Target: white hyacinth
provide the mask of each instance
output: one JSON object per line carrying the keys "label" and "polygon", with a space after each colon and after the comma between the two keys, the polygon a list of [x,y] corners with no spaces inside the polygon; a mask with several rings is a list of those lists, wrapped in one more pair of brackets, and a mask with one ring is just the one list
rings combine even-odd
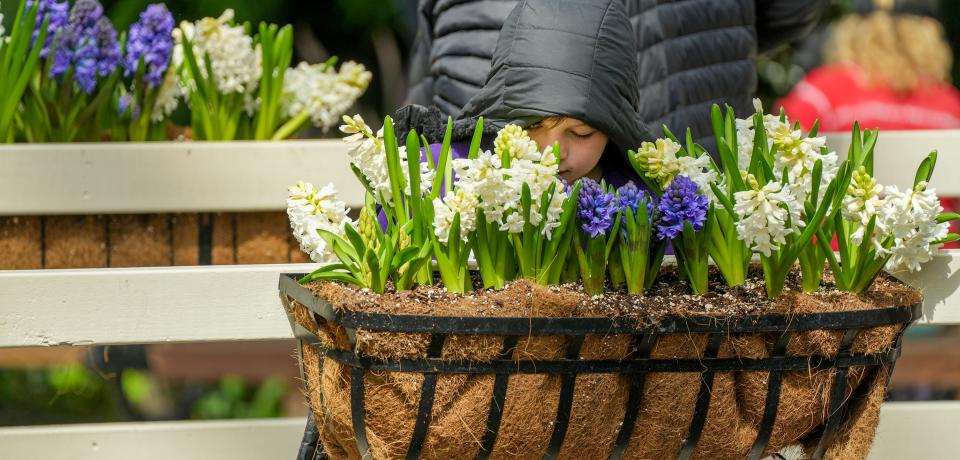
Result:
{"label": "white hyacinth", "polygon": [[447,243],[449,239],[449,233],[455,217],[459,212],[460,218],[460,236],[465,242],[468,234],[476,228],[476,211],[479,204],[479,197],[468,187],[458,187],[445,195],[444,199],[436,198],[434,202],[435,217],[434,222],[435,232],[439,241]]}
{"label": "white hyacinth", "polygon": [[[949,223],[938,223],[937,218],[943,210],[934,189],[927,188],[927,182],[920,182],[910,190],[902,191],[896,186],[881,187],[862,167],[854,172],[849,186],[842,202],[842,217],[855,226],[850,238],[852,243],[860,245],[866,237],[871,238],[878,253],[891,256],[886,265],[887,270],[907,269],[917,271],[922,263],[929,261],[941,244],[935,243],[948,235]],[[872,235],[865,235],[866,228],[875,217],[875,227]]]}
{"label": "white hyacinth", "polygon": [[[183,52],[182,48],[184,39],[190,40],[202,75],[207,78],[204,62],[204,56],[209,57],[218,90],[222,94],[239,93],[249,94],[253,92],[258,85],[262,70],[262,58],[259,44],[254,47],[252,38],[245,31],[243,26],[233,25],[234,13],[233,9],[226,9],[219,18],[204,18],[194,23],[184,21],[172,32],[176,42],[174,53],[174,64],[182,64]],[[188,81],[184,83],[191,86],[197,83]]]}
{"label": "white hyacinth", "polygon": [[[345,123],[339,127],[340,131],[348,135],[342,140],[349,145],[348,152],[351,161],[363,174],[373,188],[378,204],[381,196],[388,201],[392,200],[392,192],[384,144],[382,128],[375,133],[365,122],[360,115],[349,116],[343,115],[341,120]],[[421,193],[429,190],[436,171],[431,169],[427,163],[420,161],[421,181]],[[405,147],[399,147],[400,164],[401,170],[406,177],[409,159]],[[408,182],[404,192],[409,195],[410,191]]]}
{"label": "white hyacinth", "polygon": [[921,182],[910,190],[902,193],[896,186],[885,187],[885,205],[881,209],[878,221],[882,221],[887,235],[894,240],[888,251],[891,256],[887,263],[886,268],[891,271],[904,268],[918,272],[921,264],[931,260],[934,253],[941,245],[934,243],[948,236],[949,223],[937,223],[937,218],[943,210],[934,189],[927,189],[927,182]]}
{"label": "white hyacinth", "polygon": [[344,235],[344,225],[353,225],[347,214],[348,209],[344,203],[337,198],[336,191],[332,183],[318,190],[313,184],[301,181],[288,189],[287,212],[294,235],[303,251],[316,263],[331,263],[336,262],[337,258],[324,239],[319,235],[318,230],[324,230],[340,235]]}
{"label": "white hyacinth", "polygon": [[[544,211],[541,206],[544,194],[552,188],[553,192],[547,203],[546,220],[543,224],[543,235],[550,239],[555,229],[559,227],[563,203],[567,196],[562,182],[557,176],[559,165],[551,147],[541,153],[535,141],[531,140],[525,131],[517,125],[508,125],[498,133],[494,143],[494,152],[486,151],[479,152],[476,159],[457,159],[452,162],[457,175],[456,191],[462,191],[463,195],[447,196],[442,203],[445,207],[441,210],[439,204],[435,220],[438,236],[444,233],[452,220],[452,214],[447,214],[448,210],[459,210],[465,228],[473,229],[475,216],[465,216],[464,213],[475,214],[477,207],[483,211],[486,222],[508,233],[520,233],[527,223],[536,226],[542,223]],[[529,188],[531,199],[529,222],[523,218],[521,201],[524,186]],[[504,167],[505,158],[510,158],[509,167]]]}
{"label": "white hyacinth", "polygon": [[155,122],[161,121],[171,114],[177,107],[182,94],[182,89],[179,83],[176,70],[173,65],[168,68],[163,81],[157,93],[157,99],[151,114],[151,120]]}
{"label": "white hyacinth", "polygon": [[786,242],[785,237],[804,225],[801,219],[799,205],[792,194],[787,190],[783,189],[780,182],[770,182],[761,187],[751,177],[747,179],[753,187],[749,190],[738,192],[734,194],[735,201],[734,210],[739,219],[736,224],[738,237],[750,247],[766,256]]}
{"label": "white hyacinth", "polygon": [[313,64],[301,63],[297,66],[288,70],[285,76],[282,100],[287,117],[293,118],[305,112],[309,115],[313,124],[325,130],[335,125],[343,113],[351,107],[367,88],[373,76],[363,65],[351,61],[343,62],[338,71],[324,64]]}

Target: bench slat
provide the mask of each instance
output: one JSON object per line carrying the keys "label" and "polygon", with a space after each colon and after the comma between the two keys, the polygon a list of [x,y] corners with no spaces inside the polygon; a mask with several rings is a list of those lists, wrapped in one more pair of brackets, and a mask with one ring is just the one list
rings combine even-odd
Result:
{"label": "bench slat", "polygon": [[[280,264],[272,265],[45,270],[0,271],[0,347],[147,343],[244,340],[287,339],[293,336],[279,300],[277,290],[279,274],[287,272],[309,272],[317,266],[312,264]],[[960,324],[960,296],[956,293],[960,279],[960,251],[943,251],[918,275],[903,275],[912,283],[926,288],[923,323]]]}

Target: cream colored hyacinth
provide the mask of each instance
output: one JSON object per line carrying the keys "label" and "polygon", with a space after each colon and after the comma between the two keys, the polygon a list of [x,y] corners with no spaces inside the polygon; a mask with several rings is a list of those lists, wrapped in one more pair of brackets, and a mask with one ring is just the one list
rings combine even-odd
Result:
{"label": "cream colored hyacinth", "polygon": [[284,79],[284,89],[282,99],[285,114],[292,119],[305,112],[309,115],[313,124],[325,130],[334,126],[340,118],[366,90],[372,78],[372,74],[362,65],[348,60],[341,65],[339,71],[323,64],[313,64],[301,63],[297,66],[288,70]]}
{"label": "cream colored hyacinth", "polygon": [[155,122],[162,121],[176,109],[183,94],[182,86],[180,86],[176,68],[171,65],[168,68],[157,94],[157,99],[151,114],[151,120]]}
{"label": "cream colored hyacinth", "polygon": [[[863,240],[866,227],[874,216],[878,215],[879,210],[887,203],[880,196],[884,188],[879,184],[866,171],[862,166],[857,170],[853,172],[847,192],[842,201],[841,215],[846,221],[858,223],[858,227],[850,235],[851,241],[859,246]],[[877,234],[881,235],[885,233],[884,227],[885,221],[881,219],[875,222]]]}
{"label": "cream colored hyacinth", "polygon": [[662,138],[652,142],[643,142],[637,151],[635,156],[646,175],[657,182],[662,188],[666,188],[677,175],[684,175],[697,184],[700,189],[712,202],[716,199],[710,184],[717,181],[718,177],[716,170],[712,166],[709,155],[703,154],[695,158],[691,156],[677,156],[681,149],[681,145],[669,138]]}
{"label": "cream colored hyacinth", "polygon": [[[817,160],[821,161],[822,166],[819,193],[821,199],[827,187],[836,175],[839,165],[839,160],[835,152],[822,152],[827,142],[824,136],[814,137],[804,136],[801,130],[793,128],[788,119],[767,114],[763,116],[767,140],[767,145],[773,156],[773,170],[777,179],[781,180],[785,170],[788,174],[789,189],[798,202],[804,202],[812,189],[812,174]],[[738,167],[742,170],[748,170],[754,147],[755,132],[753,117],[746,119],[736,119],[738,150]],[[762,114],[763,108],[758,99],[754,99],[754,108]]]}
{"label": "cream colored hyacinth", "polygon": [[288,189],[287,210],[288,217],[295,237],[299,243],[301,248],[316,263],[331,263],[336,262],[337,258],[324,239],[319,235],[318,230],[324,230],[340,235],[344,235],[344,225],[352,225],[352,221],[347,215],[348,209],[344,203],[337,198],[336,190],[331,182],[319,190],[311,183],[300,181]]}
{"label": "cream colored hyacinth", "polygon": [[[175,43],[173,63],[179,68],[183,62],[183,40],[187,39],[191,41],[202,74],[206,77],[206,69],[202,62],[204,56],[209,57],[219,93],[227,94],[234,93],[250,94],[257,88],[262,70],[262,58],[259,45],[254,47],[253,38],[246,33],[243,26],[233,25],[234,13],[233,9],[227,9],[217,18],[206,17],[194,23],[183,21],[173,32]],[[248,106],[256,104],[251,97]],[[194,82],[184,82],[190,86]]]}

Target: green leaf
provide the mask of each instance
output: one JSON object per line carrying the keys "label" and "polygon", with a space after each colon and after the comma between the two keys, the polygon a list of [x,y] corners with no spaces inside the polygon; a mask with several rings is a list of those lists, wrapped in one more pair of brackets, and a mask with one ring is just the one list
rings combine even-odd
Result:
{"label": "green leaf", "polygon": [[939,223],[949,222],[955,220],[960,219],[960,214],[952,212],[948,212],[946,213],[942,213],[937,217],[936,222]]}
{"label": "green leaf", "polygon": [[472,160],[476,159],[478,155],[482,138],[484,121],[483,117],[479,117],[477,122],[475,126],[468,153],[468,158]]}

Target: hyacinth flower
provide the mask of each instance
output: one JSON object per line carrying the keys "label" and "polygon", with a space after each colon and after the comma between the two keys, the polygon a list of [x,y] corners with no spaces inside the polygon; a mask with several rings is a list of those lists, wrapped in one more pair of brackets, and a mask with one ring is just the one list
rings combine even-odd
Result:
{"label": "hyacinth flower", "polygon": [[617,201],[620,207],[621,221],[621,239],[616,246],[617,262],[611,262],[611,280],[618,286],[616,271],[622,272],[622,278],[630,294],[640,295],[651,286],[656,277],[662,263],[666,247],[666,241],[654,238],[653,222],[656,212],[655,199],[631,182],[617,189]]}
{"label": "hyacinth flower", "polygon": [[[120,74],[121,50],[116,31],[110,21],[103,14],[103,7],[95,0],[78,0],[70,10],[66,24],[56,30],[51,41],[34,40],[33,49],[46,49],[46,58],[42,70],[31,80],[19,121],[20,128],[28,142],[59,141],[63,142],[100,140],[103,126],[107,123],[108,111]],[[47,5],[50,15],[60,14],[61,6]]]}
{"label": "hyacinth flower", "polygon": [[48,14],[46,9],[41,12],[42,4],[21,0],[8,37],[4,35],[2,24],[0,26],[0,92],[3,96],[0,100],[0,143],[9,143],[15,140],[15,123],[20,110],[20,102],[23,95],[27,90],[29,82],[40,64],[41,55],[45,47],[33,45],[37,42],[47,44],[50,39],[50,25],[59,21],[61,16]]}
{"label": "hyacinth flower", "polygon": [[257,110],[257,88],[262,75],[262,59],[261,46],[249,34],[249,24],[239,25],[234,24],[234,11],[228,8],[219,18],[207,17],[193,23],[184,21],[173,33],[176,44],[177,65],[180,75],[180,83],[186,90],[186,95],[191,111],[191,125],[195,139],[212,140],[229,140],[248,137],[249,133],[243,133],[249,126],[244,117],[251,117]]}
{"label": "hyacinth flower", "polygon": [[[795,125],[790,125],[785,115],[764,115],[759,102],[755,101],[756,113],[748,120],[737,120],[731,108],[722,116],[718,106],[713,107],[713,125],[718,142],[718,153],[725,172],[724,183],[711,185],[718,204],[715,215],[723,214],[722,218],[713,218],[719,224],[713,227],[723,235],[728,253],[735,254],[733,240],[759,255],[764,274],[766,294],[770,297],[778,297],[785,289],[787,276],[796,263],[800,262],[805,290],[815,290],[819,285],[826,256],[814,239],[823,222],[832,220],[840,208],[841,191],[847,188],[852,172],[848,161],[838,165],[834,153],[825,151],[822,137],[816,137],[816,126],[806,137]],[[855,128],[855,147],[871,149],[876,139],[874,133],[862,145],[859,129]],[[726,262],[732,264],[742,259],[728,255]],[[722,258],[712,254],[719,267]],[[747,257],[742,263],[744,271],[749,261]]]}
{"label": "hyacinth flower", "polygon": [[139,15],[139,20],[129,27],[125,44],[125,55],[122,61],[123,74],[127,84],[121,86],[121,93],[116,96],[116,121],[112,124],[111,139],[115,141],[133,141],[162,140],[165,136],[163,122],[176,107],[179,94],[175,76],[170,65],[174,43],[172,32],[175,24],[173,16],[164,4],[151,4]]}
{"label": "hyacinth flower", "polygon": [[694,294],[702,295],[708,291],[708,258],[707,245],[711,237],[710,227],[704,226],[712,210],[707,198],[693,181],[680,174],[673,179],[660,198],[657,208],[657,218],[654,226],[657,240],[670,241],[673,247],[681,277],[687,280]]}
{"label": "hyacinth flower", "polygon": [[574,246],[584,289],[588,294],[595,295],[603,293],[608,265],[613,248],[620,236],[620,207],[615,194],[606,190],[606,185],[585,177],[580,181],[582,185],[577,202],[577,222],[579,230],[575,236]]}
{"label": "hyacinth flower", "polygon": [[[896,186],[882,187],[872,176],[872,150],[857,150],[853,151],[851,161],[861,164],[854,172],[842,199],[841,212],[832,219],[827,220],[818,234],[817,242],[832,269],[837,288],[844,291],[859,293],[866,291],[883,269],[893,273],[904,270],[918,271],[921,263],[929,261],[936,250],[945,243],[960,239],[960,235],[949,233],[949,222],[960,218],[957,213],[944,213],[934,189],[927,187],[936,165],[937,153],[933,152],[920,163],[911,189],[902,191]],[[838,251],[834,252],[829,244],[834,234],[838,242]]]}

